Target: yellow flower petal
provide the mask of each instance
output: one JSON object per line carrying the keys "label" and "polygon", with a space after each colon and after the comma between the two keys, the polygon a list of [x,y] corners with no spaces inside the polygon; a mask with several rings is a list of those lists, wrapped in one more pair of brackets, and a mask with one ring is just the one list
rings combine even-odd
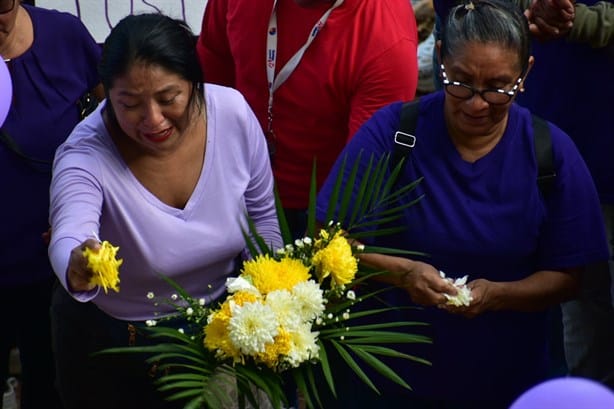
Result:
{"label": "yellow flower petal", "polygon": [[107,241],[103,241],[99,250],[94,250],[87,248],[83,251],[83,255],[87,260],[87,267],[91,269],[94,273],[91,278],[90,282],[103,288],[106,294],[108,292],[108,287],[119,293],[119,273],[118,269],[124,261],[121,259],[116,259],[116,255],[120,247],[114,247]]}
{"label": "yellow flower petal", "polygon": [[350,283],[355,277],[358,267],[357,259],[352,253],[352,248],[341,232],[338,232],[333,239],[329,242],[327,246],[317,252],[313,257],[312,262],[315,268],[320,282],[330,275],[335,285],[344,285]]}
{"label": "yellow flower petal", "polygon": [[262,295],[266,296],[271,291],[284,289],[289,290],[298,283],[309,279],[309,269],[299,260],[286,257],[279,261],[269,257],[268,255],[263,255],[244,263],[242,274],[247,277]]}

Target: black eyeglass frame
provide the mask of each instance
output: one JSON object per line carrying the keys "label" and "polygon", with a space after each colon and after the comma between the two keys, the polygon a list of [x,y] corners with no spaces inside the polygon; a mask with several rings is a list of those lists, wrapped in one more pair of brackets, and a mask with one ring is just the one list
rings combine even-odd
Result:
{"label": "black eyeglass frame", "polygon": [[[443,79],[443,85],[446,92],[452,96],[459,99],[468,100],[472,98],[477,94],[486,102],[492,105],[504,105],[510,102],[517,93],[523,80],[523,74],[518,78],[513,87],[509,90],[494,88],[489,88],[480,90],[467,84],[456,81],[449,81],[443,62],[440,66]],[[450,85],[462,87],[472,92],[466,97],[461,97],[451,93],[448,89]],[[498,95],[505,95],[507,98],[505,102],[491,102],[487,96],[490,92]]]}
{"label": "black eyeglass frame", "polygon": [[9,13],[10,12],[14,9],[16,4],[16,0],[12,0],[12,3],[11,7],[6,10],[0,10],[0,15]]}

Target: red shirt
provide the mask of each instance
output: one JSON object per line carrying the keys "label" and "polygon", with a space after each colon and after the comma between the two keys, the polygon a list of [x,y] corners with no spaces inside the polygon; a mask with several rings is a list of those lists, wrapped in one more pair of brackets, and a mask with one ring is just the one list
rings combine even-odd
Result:
{"label": "red shirt", "polygon": [[[409,0],[347,0],[332,12],[324,27],[307,50],[296,69],[274,94],[273,115],[274,145],[273,170],[284,208],[306,209],[313,161],[317,159],[318,187],[323,182],[338,154],[357,130],[377,109],[391,102],[414,99],[418,78],[416,21]],[[234,87],[243,93],[263,127],[267,129],[268,91],[266,69],[267,30],[274,0],[208,0],[197,46],[205,81]],[[332,4],[323,3],[311,8],[301,8],[292,0],[279,0],[277,8],[278,27],[277,72],[306,41],[313,26]]]}

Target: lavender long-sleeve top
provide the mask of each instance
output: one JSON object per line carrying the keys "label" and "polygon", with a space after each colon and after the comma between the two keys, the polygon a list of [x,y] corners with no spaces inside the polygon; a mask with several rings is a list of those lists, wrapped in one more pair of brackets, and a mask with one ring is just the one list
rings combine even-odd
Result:
{"label": "lavender long-sleeve top", "polygon": [[207,301],[219,297],[224,291],[225,279],[234,272],[236,257],[246,249],[242,229],[246,229],[245,212],[253,219],[261,235],[275,247],[281,247],[281,242],[274,204],[273,179],[265,140],[259,124],[243,97],[236,90],[207,84],[205,88],[207,124],[207,144],[203,168],[197,184],[185,208],[179,209],[166,205],[139,183],[122,159],[104,125],[101,114],[104,104],[76,128],[56,153],[51,188],[50,220],[53,231],[49,254],[54,271],[63,285],[67,289],[66,273],[71,250],[94,234],[120,248],[118,255],[124,260],[120,270],[120,291],[106,293],[99,288],[89,292],[71,292],[76,299],[85,302],[91,300],[112,317],[128,320],[146,320],[170,312],[171,308],[163,304],[156,306],[146,295],[151,291],[158,297],[169,297],[174,291],[159,275],[169,276],[195,297],[205,297]]}

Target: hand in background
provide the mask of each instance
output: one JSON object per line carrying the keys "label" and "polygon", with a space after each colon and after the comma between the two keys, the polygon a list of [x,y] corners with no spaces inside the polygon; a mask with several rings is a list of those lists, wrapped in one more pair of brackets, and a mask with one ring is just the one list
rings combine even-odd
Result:
{"label": "hand in background", "polygon": [[563,37],[571,30],[575,16],[575,1],[571,0],[533,0],[529,9],[525,10],[525,15],[529,22],[529,27],[532,35],[541,41],[545,41]]}

